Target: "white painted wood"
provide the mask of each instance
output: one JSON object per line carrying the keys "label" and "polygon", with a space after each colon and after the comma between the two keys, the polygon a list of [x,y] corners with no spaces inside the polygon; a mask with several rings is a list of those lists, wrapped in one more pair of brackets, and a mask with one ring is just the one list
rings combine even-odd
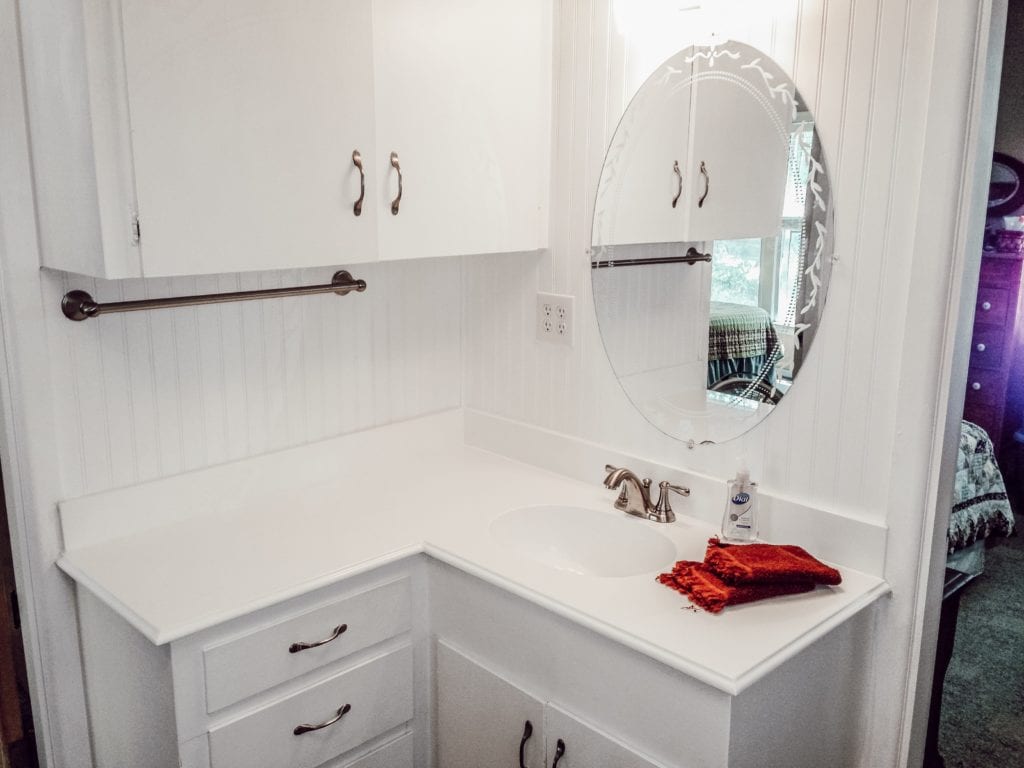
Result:
{"label": "white painted wood", "polygon": [[414,768],[413,734],[407,733],[352,761],[346,758],[339,762],[323,766],[323,768]]}
{"label": "white painted wood", "polygon": [[517,765],[527,722],[531,725],[531,736],[526,740],[523,754],[526,765],[544,764],[544,703],[445,642],[439,639],[436,644],[436,676],[437,696],[436,743],[438,764],[447,768],[506,768]]}
{"label": "white painted wood", "polygon": [[[412,650],[407,646],[335,676],[309,689],[233,722],[213,729],[210,734],[211,768],[277,768],[282,765],[298,768],[312,768],[413,717]],[[294,726],[306,723],[317,724],[331,718],[347,702],[352,708],[333,726],[297,736],[292,733]]]}
{"label": "white painted wood", "polygon": [[[558,751],[559,740],[564,746],[564,751],[556,765],[566,768],[664,768],[660,764],[648,759],[632,748],[589,725],[556,704],[548,703],[544,711],[544,719],[546,754],[545,765],[553,765]],[[680,764],[685,764],[683,756],[679,756]]]}
{"label": "white painted wood", "polygon": [[354,215],[353,204],[359,196],[360,178],[351,153],[360,150],[370,175],[375,161],[372,29],[369,3],[357,1],[309,0],[298,5],[274,0],[197,6],[193,3],[122,0],[125,56],[138,203],[143,236],[140,244],[145,276],[274,269],[374,259],[378,207],[367,202],[360,217]]}
{"label": "white painted wood", "polygon": [[[373,69],[376,91],[378,157],[374,158],[373,199],[380,209],[380,245],[382,258],[393,259],[536,250],[547,245],[547,205],[550,159],[551,3],[537,0],[497,5],[486,0],[449,0],[443,9],[413,0],[373,0]],[[399,214],[391,215],[391,202],[397,195],[397,173],[389,164],[390,152],[397,152],[405,183]]]}
{"label": "white painted wood", "polygon": [[155,768],[178,768],[178,755],[170,671],[170,655],[167,648],[154,645],[117,616],[114,612],[86,591],[78,591],[78,612],[83,651],[83,664],[89,712],[93,763],[111,768],[135,768],[143,765]]}
{"label": "white painted wood", "polygon": [[[253,694],[298,676],[408,630],[411,624],[409,582],[408,577],[343,598],[331,604],[237,637],[225,640],[204,650],[203,657],[206,680],[207,712],[213,712]],[[335,629],[344,624],[345,632],[326,645],[293,653],[289,651],[292,643],[318,641],[331,636]]]}

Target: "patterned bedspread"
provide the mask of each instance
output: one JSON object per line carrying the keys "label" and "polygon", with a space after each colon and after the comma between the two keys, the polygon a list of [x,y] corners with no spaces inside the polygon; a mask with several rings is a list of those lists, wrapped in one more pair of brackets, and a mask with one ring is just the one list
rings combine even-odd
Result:
{"label": "patterned bedspread", "polygon": [[949,552],[969,546],[979,539],[994,536],[1007,536],[1013,531],[1014,519],[1008,501],[1002,475],[996,462],[991,442],[986,432],[981,427],[963,420],[958,455],[952,512],[948,532],[948,542]]}
{"label": "patterned bedspread", "polygon": [[767,312],[759,307],[722,302],[711,302],[708,360],[721,360],[762,356],[774,358],[773,362],[781,356],[781,346],[775,329]]}

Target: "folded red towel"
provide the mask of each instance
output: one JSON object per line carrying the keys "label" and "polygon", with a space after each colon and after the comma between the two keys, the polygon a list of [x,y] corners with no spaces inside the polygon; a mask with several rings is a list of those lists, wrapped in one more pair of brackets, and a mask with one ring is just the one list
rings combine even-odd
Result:
{"label": "folded red towel", "polygon": [[792,545],[756,544],[733,545],[721,542],[716,538],[710,538],[703,563],[725,582],[735,585],[763,584],[808,580],[818,584],[837,585],[843,580],[839,571],[822,563],[798,546]]}
{"label": "folded red towel", "polygon": [[768,598],[811,591],[815,588],[814,582],[809,579],[780,583],[737,585],[730,585],[723,581],[703,563],[692,561],[678,561],[671,572],[658,575],[658,581],[688,596],[691,601],[707,611],[717,613],[727,606],[740,604]]}

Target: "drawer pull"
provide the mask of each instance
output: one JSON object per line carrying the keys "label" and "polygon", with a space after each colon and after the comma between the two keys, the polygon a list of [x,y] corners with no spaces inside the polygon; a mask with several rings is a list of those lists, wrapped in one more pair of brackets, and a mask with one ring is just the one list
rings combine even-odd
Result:
{"label": "drawer pull", "polygon": [[527,719],[524,724],[524,728],[519,749],[519,768],[527,768],[525,761],[525,749],[527,742],[531,737],[533,732],[533,728],[532,723]]}
{"label": "drawer pull", "polygon": [[701,161],[699,170],[703,178],[704,184],[703,192],[698,202],[698,207],[702,208],[708,196],[710,189],[710,177],[704,161]]}
{"label": "drawer pull", "polygon": [[301,735],[305,733],[322,729],[334,724],[341,720],[343,716],[351,710],[351,705],[347,703],[338,709],[335,716],[330,719],[319,724],[301,724],[295,727],[293,731],[294,735]]}
{"label": "drawer pull", "polygon": [[557,739],[556,748],[551,768],[556,768],[559,762],[564,755],[566,750],[565,742],[561,739]]}
{"label": "drawer pull", "polygon": [[305,642],[293,643],[289,648],[289,653],[296,653],[305,650],[325,645],[333,641],[342,635],[347,629],[347,624],[341,624],[334,628],[331,635],[321,640],[313,642]]}
{"label": "drawer pull", "polygon": [[986,346],[984,343],[980,343],[976,345],[976,350],[979,352],[983,352],[986,350]]}
{"label": "drawer pull", "polygon": [[681,172],[678,161],[676,160],[673,165],[673,171],[677,178],[677,191],[672,201],[672,208],[676,208],[677,204],[682,192],[683,181]]}
{"label": "drawer pull", "polygon": [[991,303],[987,301],[986,301],[982,303],[981,307],[983,311],[990,311],[992,307]]}
{"label": "drawer pull", "polygon": [[980,383],[978,382],[973,382],[971,385],[972,390],[976,391],[980,391],[982,387]]}

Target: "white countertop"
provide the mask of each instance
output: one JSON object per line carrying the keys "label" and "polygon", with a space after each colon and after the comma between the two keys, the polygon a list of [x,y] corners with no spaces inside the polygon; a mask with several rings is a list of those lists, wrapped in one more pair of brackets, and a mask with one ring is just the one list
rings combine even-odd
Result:
{"label": "white countertop", "polygon": [[[58,565],[155,643],[162,644],[316,588],[405,557],[424,553],[515,593],[730,694],[737,693],[890,590],[882,579],[842,567],[842,586],[730,608],[717,615],[687,610],[687,599],[654,581],[658,570],[625,578],[600,578],[559,571],[527,558],[491,536],[489,524],[507,510],[534,505],[568,505],[621,516],[612,507],[616,494],[601,486],[601,467],[595,467],[595,483],[587,484],[463,444],[460,413],[450,412],[264,456],[61,503],[66,549]],[[685,515],[687,500],[679,500],[676,523],[662,524],[627,518],[671,538],[678,558],[700,560],[713,527]]]}

